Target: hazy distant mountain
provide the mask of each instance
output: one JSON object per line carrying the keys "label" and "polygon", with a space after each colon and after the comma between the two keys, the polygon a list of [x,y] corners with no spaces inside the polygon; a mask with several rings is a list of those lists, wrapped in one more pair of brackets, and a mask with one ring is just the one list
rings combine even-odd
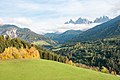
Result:
{"label": "hazy distant mountain", "polygon": [[94,40],[103,38],[114,37],[120,37],[120,16],[115,17],[117,18],[112,19],[109,21],[102,24],[96,26],[80,34],[78,35],[80,36],[76,36],[72,41],[83,41]]}
{"label": "hazy distant mountain", "polygon": [[4,35],[9,36],[12,38],[14,38],[18,37],[28,42],[33,42],[43,40],[47,42],[47,43],[54,44],[55,42],[50,39],[45,37],[42,35],[40,35],[34,32],[27,28],[20,28],[14,25],[1,25],[0,28],[0,35]]}
{"label": "hazy distant mountain", "polygon": [[67,24],[71,24],[69,23],[74,24],[75,24],[75,23],[71,18],[70,21],[64,23]]}
{"label": "hazy distant mountain", "polygon": [[106,16],[101,16],[103,17],[96,18],[94,21],[94,23],[101,23],[106,22],[110,20],[110,18]]}
{"label": "hazy distant mountain", "polygon": [[101,16],[103,17],[97,18],[93,21],[91,21],[85,18],[80,18],[82,17],[79,18],[75,21],[74,22],[71,18],[70,21],[64,23],[67,24],[85,24],[98,23],[103,23],[110,20],[110,18],[106,16]]}
{"label": "hazy distant mountain", "polygon": [[84,19],[80,18],[74,22],[76,23],[74,24],[89,24],[93,22],[88,20],[89,19],[82,18]]}
{"label": "hazy distant mountain", "polygon": [[61,34],[55,33],[47,33],[43,36],[50,38],[50,39],[54,39],[54,38],[59,36]]}
{"label": "hazy distant mountain", "polygon": [[48,33],[44,35],[49,38],[59,42],[60,43],[64,43],[68,41],[73,38],[79,34],[83,32],[84,31],[78,30],[69,30],[65,32],[60,34],[52,33]]}
{"label": "hazy distant mountain", "polygon": [[64,23],[67,24],[89,24],[93,22],[91,21],[87,20],[89,19],[82,18],[77,19],[79,20],[73,21],[71,18],[70,21]]}

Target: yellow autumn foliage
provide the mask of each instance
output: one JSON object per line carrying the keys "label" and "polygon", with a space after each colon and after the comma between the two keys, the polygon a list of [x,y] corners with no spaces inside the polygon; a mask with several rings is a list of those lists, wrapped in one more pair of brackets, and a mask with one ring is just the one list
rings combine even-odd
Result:
{"label": "yellow autumn foliage", "polygon": [[68,63],[71,65],[73,65],[73,63],[71,59]]}
{"label": "yellow autumn foliage", "polygon": [[101,72],[105,73],[109,73],[109,71],[106,67],[102,66]]}
{"label": "yellow autumn foliage", "polygon": [[39,51],[35,49],[37,48],[31,47],[30,49],[26,48],[27,49],[23,48],[18,49],[15,47],[8,47],[7,49],[6,47],[3,53],[0,53],[0,60],[14,59],[33,59],[31,58],[39,59],[40,58]]}

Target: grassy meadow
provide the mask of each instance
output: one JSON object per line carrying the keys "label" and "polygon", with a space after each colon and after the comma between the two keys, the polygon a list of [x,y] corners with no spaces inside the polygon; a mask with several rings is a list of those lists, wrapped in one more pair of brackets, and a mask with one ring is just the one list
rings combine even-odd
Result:
{"label": "grassy meadow", "polygon": [[39,60],[14,60],[4,61],[0,61],[0,80],[120,80],[120,77],[119,77],[112,75],[103,73],[90,70],[76,67],[69,65],[57,62],[46,60],[42,60],[43,59]]}

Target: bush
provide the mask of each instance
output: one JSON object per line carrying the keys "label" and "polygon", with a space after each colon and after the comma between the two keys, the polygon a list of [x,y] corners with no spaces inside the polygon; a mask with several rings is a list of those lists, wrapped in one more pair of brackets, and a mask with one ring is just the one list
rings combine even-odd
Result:
{"label": "bush", "polygon": [[109,73],[109,71],[106,67],[102,66],[101,72],[105,73]]}

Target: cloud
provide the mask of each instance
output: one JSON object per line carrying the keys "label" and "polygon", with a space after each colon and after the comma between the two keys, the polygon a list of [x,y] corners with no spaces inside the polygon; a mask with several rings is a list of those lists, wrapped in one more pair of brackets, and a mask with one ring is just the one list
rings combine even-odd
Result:
{"label": "cloud", "polygon": [[[18,1],[14,0],[11,0],[11,3],[9,3],[9,0],[1,0],[0,12],[4,12],[4,16],[5,15],[10,11],[10,14],[6,16],[12,15],[13,12],[15,16],[15,14],[18,15],[19,13],[19,17],[23,16],[23,15],[27,16],[28,15],[29,17],[34,16],[34,17],[45,16],[43,17],[48,16],[47,19],[50,15],[50,18],[55,16],[58,17],[70,17],[75,16],[73,17],[84,16],[84,17],[88,16],[92,18],[93,18],[100,15],[110,15],[109,13],[112,7],[117,5],[112,3],[116,3],[114,2],[119,3],[120,3],[120,0],[56,0],[58,1],[54,0],[22,0]],[[118,7],[118,9],[116,9],[117,11],[119,8],[119,6],[116,7],[116,8]],[[8,6],[3,6],[6,5]],[[45,14],[48,13],[50,14]],[[52,15],[54,16],[51,16]]]}
{"label": "cloud", "polygon": [[31,19],[23,17],[19,17],[15,18],[8,18],[8,21],[12,23],[18,24],[26,26],[29,26],[33,23]]}
{"label": "cloud", "polygon": [[40,9],[39,5],[37,4],[27,3],[24,3],[16,5],[20,8],[25,9],[23,10],[28,10],[35,11]]}
{"label": "cloud", "polygon": [[0,16],[0,23],[8,23],[17,25],[21,27],[25,27],[29,28],[34,31],[38,33],[54,32],[58,31],[62,32],[66,30],[73,29],[78,29],[85,30],[90,28],[94,26],[93,24],[91,25],[66,25],[63,23],[67,21],[70,19],[76,20],[80,17],[86,18],[92,20],[93,20],[97,17],[101,16],[106,15],[113,18],[114,17],[118,15],[119,15],[120,11],[120,0],[11,0],[9,3],[9,0],[1,0],[0,11],[1,15]]}
{"label": "cloud", "polygon": [[112,3],[113,5],[113,7],[111,9],[112,14],[116,16],[116,15],[120,15],[120,1],[116,1]]}
{"label": "cloud", "polygon": [[52,5],[55,7],[53,9],[58,13],[55,13],[60,15],[58,16],[64,17],[68,17],[72,16],[77,17],[75,16],[79,17],[77,16],[81,17],[80,16],[84,17],[88,16],[92,18],[95,18],[96,16],[103,15],[108,15],[109,11],[110,11],[111,5],[104,0],[89,0],[91,1],[85,0],[68,0],[67,2],[59,5]]}
{"label": "cloud", "polygon": [[91,24],[67,24],[59,25],[61,26],[57,29],[58,31],[56,32],[64,32],[68,30],[80,30],[84,31],[89,29],[99,24],[97,23],[93,23]]}
{"label": "cloud", "polygon": [[95,26],[96,25],[98,24],[75,24],[77,25],[71,24],[61,24],[63,23],[54,24],[54,20],[52,21],[53,20],[49,20],[49,22],[45,23],[44,21],[41,23],[38,22],[40,21],[35,22],[28,18],[23,17],[19,17],[17,18],[10,18],[9,17],[8,22],[10,22],[10,24],[14,24],[17,25],[22,28],[25,27],[32,29],[31,30],[41,34],[48,33],[58,32],[62,33],[60,32],[65,32],[67,30],[86,30]]}
{"label": "cloud", "polygon": [[0,25],[3,25],[4,21],[4,20],[0,18]]}

